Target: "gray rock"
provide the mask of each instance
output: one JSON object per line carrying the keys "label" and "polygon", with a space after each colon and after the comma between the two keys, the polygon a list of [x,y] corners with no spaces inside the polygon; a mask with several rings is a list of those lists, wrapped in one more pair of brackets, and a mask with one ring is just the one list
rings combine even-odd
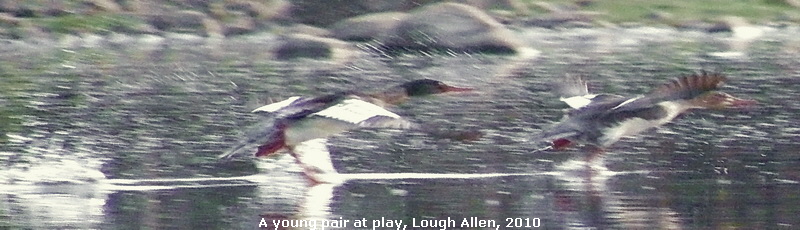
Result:
{"label": "gray rock", "polygon": [[524,25],[529,26],[549,28],[563,27],[568,28],[574,27],[577,25],[582,25],[579,27],[583,27],[583,25],[591,25],[597,13],[592,12],[580,11],[559,11],[561,12],[556,12],[545,15],[526,18],[522,22]]}
{"label": "gray rock", "polygon": [[525,14],[529,12],[528,7],[519,0],[292,0],[293,5],[291,14],[298,22],[318,26],[329,26],[342,20],[349,18],[368,14],[384,12],[407,12],[422,6],[443,2],[451,1],[473,6],[485,10],[491,10],[500,9],[511,10],[518,13]]}
{"label": "gray rock", "polygon": [[338,39],[356,41],[367,41],[372,40],[380,36],[383,36],[393,30],[399,24],[406,19],[409,13],[397,12],[385,12],[383,13],[376,13],[350,18],[339,22],[333,25],[330,29],[333,33],[333,37]]}
{"label": "gray rock", "polygon": [[121,12],[121,8],[115,1],[111,0],[85,0],[86,3],[92,5],[98,9],[102,11],[111,12]]}
{"label": "gray rock", "polygon": [[295,0],[292,7],[291,14],[298,22],[311,25],[325,27],[344,19],[365,14],[390,11],[407,11],[421,5],[434,1],[436,0],[427,0],[423,1],[417,0]]}
{"label": "gray rock", "polygon": [[455,0],[455,2],[464,4],[476,7],[485,11],[500,9],[509,10],[514,11],[518,13],[526,14],[530,11],[525,4],[518,0]]}
{"label": "gray rock", "polygon": [[9,13],[16,17],[34,17],[38,16],[41,12],[37,12],[35,8],[24,2],[12,0],[0,0],[0,12],[4,12]]}
{"label": "gray rock", "polygon": [[396,26],[392,31],[382,36],[378,40],[386,47],[390,49],[398,48],[403,49],[444,49],[462,51],[471,51],[495,53],[515,53],[521,45],[512,33],[501,24],[482,11],[474,7],[456,3],[439,3],[426,6],[413,12]]}
{"label": "gray rock", "polygon": [[205,29],[204,20],[207,16],[200,12],[188,10],[184,10],[166,14],[161,14],[149,15],[147,21],[157,29],[165,31],[204,34],[206,30]]}
{"label": "gray rock", "polygon": [[558,3],[540,2],[536,2],[532,4],[539,8],[551,13],[563,12],[576,11],[580,9],[577,5],[571,4]]}
{"label": "gray rock", "polygon": [[[18,26],[21,24],[22,20],[8,13],[0,13],[0,25],[7,25],[14,26]],[[4,27],[6,26],[1,26]]]}
{"label": "gray rock", "polygon": [[232,14],[233,19],[229,20],[224,23],[224,32],[225,36],[246,34],[254,31],[256,27],[253,18],[248,15],[243,13],[237,14]]}
{"label": "gray rock", "polygon": [[20,8],[19,3],[18,1],[12,0],[0,0],[0,12],[7,12],[12,13],[19,9]]}
{"label": "gray rock", "polygon": [[216,20],[209,17],[204,17],[202,21],[204,30],[206,36],[214,38],[224,38],[224,31],[225,33],[223,26]]}
{"label": "gray rock", "polygon": [[[699,24],[696,27],[706,31],[706,32],[713,33],[723,33],[732,32],[733,30],[733,26],[732,25],[725,22],[715,22],[717,23],[709,24]],[[701,26],[705,26],[705,28],[703,27]]]}
{"label": "gray rock", "polygon": [[245,0],[230,0],[226,2],[226,8],[229,10],[245,12],[253,18],[262,19],[289,18],[288,14],[290,11],[291,5],[288,1],[284,0],[251,1]]}
{"label": "gray rock", "polygon": [[726,16],[728,17],[723,17],[716,22],[712,27],[706,31],[712,33],[719,32],[735,32],[739,28],[746,27],[750,26],[746,19],[740,17],[734,16]]}
{"label": "gray rock", "polygon": [[287,60],[287,59],[304,58],[323,59],[332,57],[333,49],[331,44],[320,38],[307,35],[287,35],[281,39],[281,41],[273,52],[276,59]]}
{"label": "gray rock", "polygon": [[174,11],[178,9],[176,6],[169,6],[169,8],[165,7],[164,5],[157,2],[152,1],[148,0],[128,0],[121,6],[127,11],[128,11],[140,14],[161,14],[166,12],[169,10]]}
{"label": "gray rock", "polygon": [[217,1],[213,0],[170,0],[170,2],[178,3],[182,5],[186,8],[199,9],[205,9],[209,7],[209,5]]}
{"label": "gray rock", "polygon": [[675,22],[673,26],[679,29],[686,30],[692,30],[710,32],[730,32],[730,28],[728,28],[724,25],[720,24],[716,24],[703,21],[695,20],[690,20],[686,21],[681,21]]}
{"label": "gray rock", "polygon": [[43,15],[48,16],[55,16],[53,17],[63,16],[75,13],[75,12],[71,10],[65,5],[64,1],[50,1],[44,9]]}
{"label": "gray rock", "polygon": [[358,53],[353,44],[332,38],[318,37],[312,35],[302,34],[291,34],[287,35],[281,35],[278,39],[278,43],[274,46],[270,47],[274,58],[281,60],[288,60],[300,58],[323,59],[332,63],[347,63],[353,60],[353,58],[358,57]]}
{"label": "gray rock", "polygon": [[283,32],[287,34],[302,34],[309,35],[317,37],[329,37],[331,36],[331,32],[325,29],[317,27],[301,24],[294,24],[284,29]]}

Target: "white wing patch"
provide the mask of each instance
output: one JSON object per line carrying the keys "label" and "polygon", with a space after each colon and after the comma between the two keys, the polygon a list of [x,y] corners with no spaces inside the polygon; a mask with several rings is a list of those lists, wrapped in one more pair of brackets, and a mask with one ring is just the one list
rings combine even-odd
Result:
{"label": "white wing patch", "polygon": [[285,100],[278,102],[259,107],[259,108],[253,110],[252,112],[275,112],[280,110],[288,106],[289,106],[296,101],[297,101],[302,98],[298,96],[294,96]]}
{"label": "white wing patch", "polygon": [[644,97],[645,96],[638,96],[627,100],[612,108],[611,110],[614,110],[623,106],[630,103],[635,101]]}
{"label": "white wing patch", "polygon": [[595,94],[589,94],[585,95],[569,97],[561,97],[560,100],[568,105],[572,108],[574,109],[578,109],[586,106],[590,104],[592,101],[597,95]]}
{"label": "white wing patch", "polygon": [[347,99],[337,104],[316,113],[314,115],[336,119],[354,124],[358,124],[376,116],[382,116],[397,119],[401,119],[400,116],[383,108],[383,107],[357,99]]}

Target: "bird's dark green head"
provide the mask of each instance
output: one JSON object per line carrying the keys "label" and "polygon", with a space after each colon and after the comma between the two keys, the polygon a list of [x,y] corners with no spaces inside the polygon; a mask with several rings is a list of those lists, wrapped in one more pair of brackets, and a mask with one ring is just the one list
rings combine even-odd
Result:
{"label": "bird's dark green head", "polygon": [[407,96],[421,96],[451,92],[462,92],[471,91],[474,89],[468,88],[463,88],[450,86],[443,83],[439,81],[428,79],[422,79],[404,83],[398,87],[405,89]]}

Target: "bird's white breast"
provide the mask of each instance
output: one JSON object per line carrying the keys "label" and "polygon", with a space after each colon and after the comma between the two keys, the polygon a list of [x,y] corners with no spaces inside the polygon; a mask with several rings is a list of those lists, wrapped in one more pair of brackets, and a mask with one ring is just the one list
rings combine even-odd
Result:
{"label": "bird's white breast", "polygon": [[604,146],[609,146],[623,137],[632,136],[640,133],[649,129],[663,125],[669,122],[683,112],[688,108],[685,103],[672,101],[667,101],[656,104],[662,107],[666,113],[665,115],[658,119],[653,120],[649,120],[636,117],[628,119],[608,128],[603,131],[604,135],[600,138],[599,142]]}

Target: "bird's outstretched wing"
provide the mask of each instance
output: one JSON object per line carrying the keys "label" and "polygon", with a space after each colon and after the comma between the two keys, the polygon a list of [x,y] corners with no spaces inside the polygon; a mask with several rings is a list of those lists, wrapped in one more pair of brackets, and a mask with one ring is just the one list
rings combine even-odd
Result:
{"label": "bird's outstretched wing", "polygon": [[302,98],[298,96],[294,96],[279,102],[277,102],[262,106],[253,110],[252,113],[261,112],[274,113],[291,106],[294,105],[299,104],[304,101],[305,101],[309,100],[306,98]]}
{"label": "bird's outstretched wing", "polygon": [[718,89],[727,79],[725,76],[719,73],[710,73],[703,71],[701,73],[680,77],[673,80],[655,89],[649,94],[647,96],[652,98],[656,98],[662,101],[669,100],[686,100],[691,99],[710,91]]}
{"label": "bird's outstretched wing", "polygon": [[356,125],[357,127],[372,128],[386,128],[409,129],[415,127],[415,124],[390,111],[382,107],[362,100],[356,97],[352,97],[342,101],[318,112],[311,114],[313,116],[319,116],[347,122]]}
{"label": "bird's outstretched wing", "polygon": [[587,81],[583,77],[574,75],[567,74],[562,80],[554,84],[554,93],[555,93],[562,98],[568,98],[578,96],[583,96],[589,94]]}
{"label": "bird's outstretched wing", "polygon": [[612,108],[609,112],[615,112],[636,111],[644,109],[648,109],[661,102],[670,101],[690,100],[703,94],[717,89],[726,81],[726,77],[717,73],[709,73],[704,71],[700,73],[677,78],[655,89],[647,95],[629,99]]}
{"label": "bird's outstretched wing", "polygon": [[587,82],[583,77],[571,75],[566,75],[562,81],[557,82],[554,86],[554,93],[559,96],[559,100],[565,103],[573,109],[580,109],[590,105],[612,100],[616,100],[623,97],[617,95],[607,94],[589,94]]}
{"label": "bird's outstretched wing", "polygon": [[238,155],[247,155],[252,154],[254,150],[258,149],[260,146],[274,138],[276,135],[280,135],[275,119],[268,119],[264,118],[254,125],[249,128],[246,132],[243,139],[239,141],[239,143],[224,153],[218,156],[219,159],[230,159]]}
{"label": "bird's outstretched wing", "polygon": [[276,118],[300,118],[314,113],[329,107],[330,105],[338,103],[342,99],[346,92],[341,92],[339,93],[332,94],[316,97],[301,97],[295,96],[279,102],[273,103],[255,109],[251,112],[258,113],[270,113]]}
{"label": "bird's outstretched wing", "polygon": [[589,94],[588,89],[587,82],[583,78],[579,76],[571,75],[567,74],[562,80],[554,84],[554,93],[559,96],[559,100],[565,103],[571,107],[571,108],[576,109],[583,107],[591,103],[591,100],[597,95]]}

